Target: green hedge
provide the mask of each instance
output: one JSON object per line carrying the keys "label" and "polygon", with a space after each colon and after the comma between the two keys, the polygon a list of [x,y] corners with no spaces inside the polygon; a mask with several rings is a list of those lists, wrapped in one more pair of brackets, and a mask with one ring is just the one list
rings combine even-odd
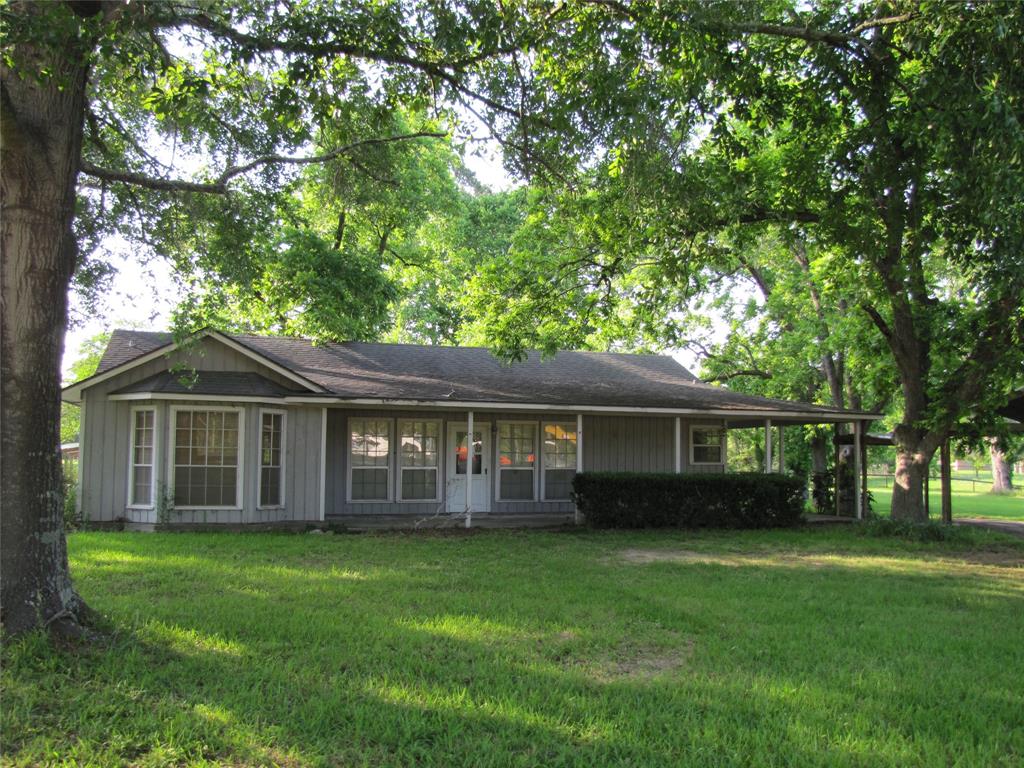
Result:
{"label": "green hedge", "polygon": [[740,473],[720,474],[659,474],[587,472],[575,476],[573,487],[576,504],[590,526],[598,528],[640,528],[675,527],[760,528],[792,526],[799,523],[805,507],[805,483],[803,479],[781,474]]}

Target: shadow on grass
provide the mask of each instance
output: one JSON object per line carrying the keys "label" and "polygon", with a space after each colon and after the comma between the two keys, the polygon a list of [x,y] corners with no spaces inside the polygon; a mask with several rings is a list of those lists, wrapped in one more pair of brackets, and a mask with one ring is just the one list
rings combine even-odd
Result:
{"label": "shadow on grass", "polygon": [[[798,765],[986,759],[1022,747],[1011,726],[1015,679],[1005,666],[1021,657],[973,658],[991,629],[1021,607],[1018,597],[945,574],[913,576],[845,569],[809,574],[792,564],[717,567],[660,563],[649,567],[608,565],[618,539],[563,541],[500,536],[433,545],[403,537],[348,538],[312,542],[302,537],[139,537],[111,534],[74,541],[73,560],[81,591],[122,629],[109,646],[56,654],[35,640],[5,650],[5,752],[28,763],[55,752],[75,762],[151,764],[207,761],[244,764],[489,765],[638,765],[751,763],[763,758]],[[639,656],[678,653],[680,663],[640,677],[621,664]],[[950,722],[948,713],[966,699],[979,721]],[[964,609],[978,615],[951,648],[947,632],[964,622]],[[872,645],[888,640],[889,664]]]}

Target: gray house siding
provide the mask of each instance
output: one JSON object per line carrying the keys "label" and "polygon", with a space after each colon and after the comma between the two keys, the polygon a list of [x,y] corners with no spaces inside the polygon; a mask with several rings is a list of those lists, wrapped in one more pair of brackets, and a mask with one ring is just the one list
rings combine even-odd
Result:
{"label": "gray house siding", "polygon": [[[326,483],[325,514],[327,518],[357,519],[362,517],[397,516],[412,519],[423,519],[444,513],[446,506],[447,432],[449,422],[466,423],[467,415],[465,411],[358,409],[329,408],[327,419]],[[384,418],[392,420],[392,428],[402,418],[423,418],[441,421],[443,441],[439,470],[441,481],[440,499],[435,502],[353,502],[348,500],[348,421],[352,417]],[[589,471],[673,472],[675,468],[675,418],[657,417],[583,415],[583,470]],[[490,517],[513,516],[561,516],[569,521],[575,510],[570,501],[540,501],[539,465],[535,473],[536,501],[497,501],[497,449],[495,432],[498,421],[536,422],[538,439],[542,423],[554,421],[576,423],[576,414],[533,411],[490,411],[474,410],[474,422],[491,424],[490,471],[486,480],[491,501]],[[724,465],[691,466],[689,462],[689,428],[692,421],[680,420],[681,472],[724,472]],[[394,498],[396,481],[395,452],[393,447],[389,479]],[[721,425],[721,420],[700,420],[700,424]]]}
{"label": "gray house siding", "polygon": [[[217,523],[232,524],[319,519],[322,412],[320,407],[290,406],[286,408],[250,402],[139,400],[110,400],[110,393],[165,370],[178,363],[200,370],[255,372],[282,385],[294,387],[294,383],[270,369],[212,339],[205,338],[188,351],[157,358],[85,389],[82,396],[81,509],[84,520],[91,522],[124,521],[140,524],[157,523],[158,503],[150,509],[134,508],[128,506],[128,487],[133,408],[154,408],[156,415],[155,475],[157,500],[170,483],[170,459],[173,442],[170,417],[174,406],[217,409],[241,408],[243,437],[239,460],[242,471],[242,509],[171,510],[166,521],[193,524]],[[260,411],[263,407],[286,411],[284,476],[285,504],[279,508],[258,510],[258,448]]]}

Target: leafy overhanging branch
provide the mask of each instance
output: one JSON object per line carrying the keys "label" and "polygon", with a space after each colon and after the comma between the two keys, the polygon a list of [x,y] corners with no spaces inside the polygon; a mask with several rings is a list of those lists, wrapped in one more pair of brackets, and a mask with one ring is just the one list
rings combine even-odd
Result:
{"label": "leafy overhanging branch", "polygon": [[156,191],[219,194],[227,194],[228,184],[232,179],[262,166],[274,164],[283,165],[303,165],[325,163],[349,154],[360,148],[424,138],[445,139],[449,134],[435,131],[418,131],[411,133],[386,137],[366,139],[351,143],[322,154],[294,157],[278,154],[263,155],[243,164],[228,167],[212,182],[198,182],[181,179],[166,179],[135,172],[103,168],[83,160],[80,167],[82,173],[106,181],[123,183]]}

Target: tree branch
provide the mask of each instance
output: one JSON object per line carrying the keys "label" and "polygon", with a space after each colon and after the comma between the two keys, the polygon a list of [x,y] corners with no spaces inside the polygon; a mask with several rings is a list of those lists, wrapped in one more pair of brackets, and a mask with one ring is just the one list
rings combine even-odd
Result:
{"label": "tree branch", "polygon": [[263,155],[245,164],[227,167],[213,182],[197,182],[175,179],[165,179],[134,172],[105,169],[83,160],[80,166],[80,172],[103,180],[124,183],[157,191],[225,194],[228,190],[228,181],[263,165],[278,164],[302,165],[329,162],[362,147],[385,144],[419,138],[445,138],[447,133],[421,131],[402,135],[361,140],[319,155],[292,157],[276,154]]}
{"label": "tree branch", "polygon": [[488,50],[448,61],[442,61],[394,52],[372,49],[348,42],[337,40],[320,41],[306,37],[287,39],[268,38],[240,31],[203,13],[197,13],[172,19],[163,27],[168,28],[194,27],[229,41],[241,47],[261,53],[282,53],[318,58],[333,56],[344,56],[387,65],[397,65],[414,69],[444,81],[455,90],[497,111],[516,117],[518,111],[469,88],[455,75],[473,65],[494,57],[511,53],[518,49],[518,44]]}
{"label": "tree branch", "polygon": [[746,376],[759,378],[767,380],[772,378],[772,375],[768,372],[756,369],[742,369],[731,372],[704,378],[703,381],[707,383],[716,382],[724,383],[732,379]]}
{"label": "tree branch", "polygon": [[886,321],[881,315],[876,308],[866,303],[862,303],[861,307],[868,315],[885,338],[888,340],[892,339],[893,333],[890,327]]}
{"label": "tree branch", "polygon": [[914,19],[919,15],[915,10],[904,14],[893,16],[869,20],[862,23],[854,27],[851,31],[851,35],[856,35],[863,31],[885,26],[889,26],[904,23]]}

